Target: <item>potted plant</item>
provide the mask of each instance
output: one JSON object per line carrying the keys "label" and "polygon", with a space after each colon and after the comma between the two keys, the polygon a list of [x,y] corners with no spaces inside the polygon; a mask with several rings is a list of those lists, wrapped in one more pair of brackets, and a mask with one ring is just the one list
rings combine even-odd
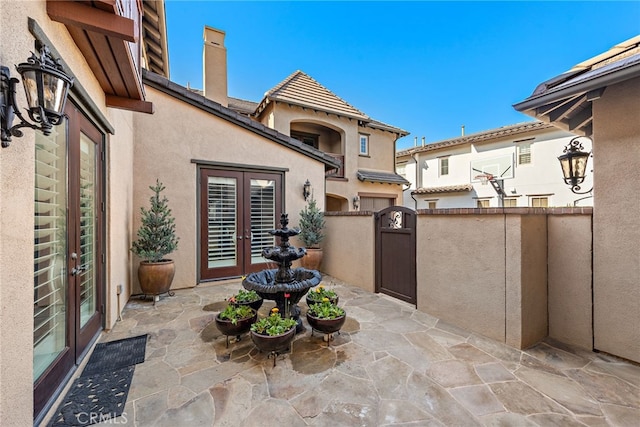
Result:
{"label": "potted plant", "polygon": [[303,243],[307,251],[306,255],[301,259],[302,267],[312,270],[318,270],[322,260],[323,253],[319,245],[324,237],[324,228],[325,226],[324,215],[317,206],[315,199],[311,197],[307,205],[300,213],[300,220],[299,224],[300,232],[299,237]]}
{"label": "potted plant", "polygon": [[247,305],[239,305],[229,304],[226,308],[217,315],[215,319],[216,325],[220,332],[226,336],[226,342],[227,348],[229,343],[228,338],[230,336],[236,336],[238,341],[240,340],[240,335],[246,332],[248,332],[251,326],[257,319],[257,311],[249,306]]}
{"label": "potted plant", "polygon": [[312,334],[314,329],[325,334],[325,340],[329,343],[333,338],[332,334],[339,331],[344,324],[346,319],[346,314],[344,310],[331,302],[328,298],[325,297],[322,302],[313,304],[309,308],[307,315],[307,320],[312,329]]}
{"label": "potted plant", "polygon": [[247,305],[255,310],[259,310],[263,302],[263,298],[254,290],[246,290],[240,289],[237,294],[229,298],[229,303],[236,305]]}
{"label": "potted plant", "polygon": [[150,206],[148,210],[141,206],[141,226],[137,233],[137,240],[132,243],[131,251],[142,259],[138,269],[138,276],[142,292],[146,295],[152,295],[154,299],[154,304],[160,294],[169,292],[175,272],[174,260],[164,258],[177,249],[179,239],[175,233],[175,222],[168,204],[166,196],[160,196],[165,187],[157,178],[156,185],[148,187],[154,192],[150,199]]}
{"label": "potted plant", "polygon": [[313,304],[322,302],[326,298],[333,304],[338,304],[339,298],[335,291],[330,289],[325,288],[322,284],[316,287],[317,288],[310,289],[306,296],[306,301],[308,306],[311,306]]}
{"label": "potted plant", "polygon": [[271,311],[270,315],[257,321],[251,325],[251,337],[253,342],[260,351],[269,352],[274,356],[274,367],[276,363],[275,356],[281,351],[288,349],[295,335],[297,322],[291,318],[284,318],[280,315],[278,307],[274,307]]}

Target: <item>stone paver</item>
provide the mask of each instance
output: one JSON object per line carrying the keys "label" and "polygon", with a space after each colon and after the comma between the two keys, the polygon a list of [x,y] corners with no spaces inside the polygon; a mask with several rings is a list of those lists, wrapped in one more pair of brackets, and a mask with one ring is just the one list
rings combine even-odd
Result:
{"label": "stone paver", "polygon": [[[174,297],[163,297],[155,304],[134,298],[127,304],[121,321],[100,339],[107,341],[149,333],[145,363],[137,365],[123,416],[103,425],[122,424],[136,426],[407,426],[640,426],[640,367],[612,357],[548,341],[522,351],[456,327],[384,295],[372,294],[325,276],[324,285],[335,288],[348,317],[343,329],[328,346],[321,335],[308,329],[296,337],[290,353],[279,355],[275,367],[272,359],[256,350],[247,334],[237,342],[232,338],[227,349],[225,338],[215,327],[214,316],[226,305],[225,300],[241,288],[240,281],[202,285],[193,289],[177,290]],[[259,314],[265,315],[275,303],[266,300]],[[302,313],[306,313],[306,303],[300,302]]]}

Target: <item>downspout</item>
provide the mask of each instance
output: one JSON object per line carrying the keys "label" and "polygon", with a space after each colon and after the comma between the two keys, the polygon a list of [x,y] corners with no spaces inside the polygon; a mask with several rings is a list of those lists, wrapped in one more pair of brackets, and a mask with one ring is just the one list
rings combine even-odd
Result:
{"label": "downspout", "polygon": [[[411,156],[415,163],[415,174],[416,190],[422,187],[421,178],[421,174],[419,170],[419,162],[417,157],[416,157],[418,153],[414,152]],[[412,193],[410,193],[411,197],[414,201],[414,210],[416,210],[417,212],[418,206],[418,202],[417,200]]]}

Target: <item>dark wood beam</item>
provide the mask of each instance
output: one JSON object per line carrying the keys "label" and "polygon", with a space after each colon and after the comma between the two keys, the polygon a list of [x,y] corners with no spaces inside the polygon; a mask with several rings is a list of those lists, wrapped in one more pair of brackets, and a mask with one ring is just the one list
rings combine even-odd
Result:
{"label": "dark wood beam", "polygon": [[108,107],[127,110],[145,113],[150,114],[154,114],[154,107],[152,102],[131,99],[117,96],[107,95],[105,100]]}
{"label": "dark wood beam", "polygon": [[565,103],[563,106],[552,111],[548,114],[549,118],[552,123],[555,122],[564,117],[570,112],[574,110],[577,105],[582,101],[583,96],[579,96],[572,99],[570,103]]}
{"label": "dark wood beam", "polygon": [[135,24],[133,20],[114,14],[74,1],[63,1],[47,0],[47,13],[51,19],[69,26],[77,27],[87,31],[94,32],[132,42],[137,42],[137,35],[135,32]]}
{"label": "dark wood beam", "polygon": [[580,111],[575,114],[569,118],[568,122],[569,130],[573,131],[584,126],[584,125],[592,120],[592,103],[587,103],[585,107]]}

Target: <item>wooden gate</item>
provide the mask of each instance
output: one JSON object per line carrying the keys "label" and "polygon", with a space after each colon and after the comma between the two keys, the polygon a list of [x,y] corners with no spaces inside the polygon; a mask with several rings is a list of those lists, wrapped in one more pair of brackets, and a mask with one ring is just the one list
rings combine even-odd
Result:
{"label": "wooden gate", "polygon": [[411,209],[399,206],[392,206],[375,213],[376,225],[376,257],[375,264],[376,268],[375,287],[375,292],[381,292],[416,305],[416,213]]}

